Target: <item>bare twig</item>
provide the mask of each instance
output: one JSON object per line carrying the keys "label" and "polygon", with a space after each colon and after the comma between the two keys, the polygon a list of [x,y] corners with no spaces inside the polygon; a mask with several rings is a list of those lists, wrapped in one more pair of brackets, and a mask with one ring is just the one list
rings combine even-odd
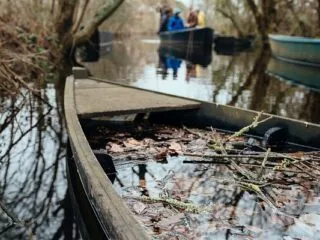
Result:
{"label": "bare twig", "polygon": [[271,117],[273,116],[271,116],[260,121],[259,120],[260,116],[261,118],[262,112],[258,112],[260,113],[255,117],[253,122],[249,125],[241,129],[237,132],[236,132],[227,139],[227,142],[231,140],[232,138],[241,136],[243,134],[247,132],[251,129],[256,127],[261,124],[273,118]]}
{"label": "bare twig", "polygon": [[258,177],[261,181],[262,178],[265,166],[268,159],[268,157],[270,153],[271,149],[269,148],[266,153],[265,156],[266,157],[262,160],[264,161],[262,162],[260,171],[258,175]]}

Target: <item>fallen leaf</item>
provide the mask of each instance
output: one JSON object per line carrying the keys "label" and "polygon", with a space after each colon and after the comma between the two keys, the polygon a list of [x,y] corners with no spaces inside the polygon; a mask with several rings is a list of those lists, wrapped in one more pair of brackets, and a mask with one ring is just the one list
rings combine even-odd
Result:
{"label": "fallen leaf", "polygon": [[143,145],[142,143],[138,141],[133,138],[128,138],[127,140],[123,142],[124,146],[130,148],[136,148],[137,146],[140,147]]}
{"label": "fallen leaf", "polygon": [[109,143],[108,145],[110,146],[109,151],[110,152],[116,153],[120,153],[124,152],[123,148],[119,145],[114,143]]}
{"label": "fallen leaf", "polygon": [[172,142],[169,147],[168,150],[169,148],[169,153],[172,154],[176,154],[174,153],[178,154],[182,154],[182,149],[181,144],[180,144],[176,142]]}
{"label": "fallen leaf", "polygon": [[167,152],[168,154],[168,149],[166,148],[160,148],[162,149],[158,149],[158,153],[154,156],[155,159],[159,161],[159,160],[164,161],[166,160]]}
{"label": "fallen leaf", "polygon": [[174,215],[167,218],[160,219],[162,220],[158,222],[157,225],[158,226],[162,229],[170,229],[172,225],[176,225],[177,224],[185,217],[184,213],[181,213]]}
{"label": "fallen leaf", "polygon": [[139,215],[143,213],[146,208],[146,205],[144,203],[140,202],[136,202],[133,206],[134,211],[138,214],[139,214]]}

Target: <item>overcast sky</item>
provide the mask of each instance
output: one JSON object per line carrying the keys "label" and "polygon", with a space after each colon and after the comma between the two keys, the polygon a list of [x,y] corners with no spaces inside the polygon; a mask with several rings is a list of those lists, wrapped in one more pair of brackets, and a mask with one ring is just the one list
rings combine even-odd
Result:
{"label": "overcast sky", "polygon": [[193,2],[194,5],[201,1],[202,0],[177,0],[181,2],[182,2],[188,7],[190,7],[191,3]]}

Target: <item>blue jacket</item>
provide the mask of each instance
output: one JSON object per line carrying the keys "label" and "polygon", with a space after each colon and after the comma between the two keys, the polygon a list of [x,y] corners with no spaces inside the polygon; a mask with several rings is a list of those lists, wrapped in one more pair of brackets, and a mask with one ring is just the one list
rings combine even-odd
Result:
{"label": "blue jacket", "polygon": [[172,31],[184,29],[184,24],[182,18],[178,15],[174,15],[170,17],[168,21],[167,29],[168,31]]}

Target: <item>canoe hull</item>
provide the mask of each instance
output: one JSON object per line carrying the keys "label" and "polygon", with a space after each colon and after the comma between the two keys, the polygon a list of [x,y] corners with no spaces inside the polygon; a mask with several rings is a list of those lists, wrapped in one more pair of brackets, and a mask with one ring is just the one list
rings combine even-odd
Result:
{"label": "canoe hull", "polygon": [[320,90],[320,68],[313,67],[306,65],[300,64],[296,64],[273,57],[270,60],[268,64],[267,71],[270,75],[273,75],[282,80],[288,81],[293,84],[306,86],[306,87],[314,89],[318,91]]}
{"label": "canoe hull", "polygon": [[159,34],[161,41],[161,45],[166,45],[171,48],[177,49],[181,49],[187,52],[190,47],[195,51],[207,52],[211,52],[212,50],[213,37],[214,31],[210,28],[188,28],[190,29],[185,29],[177,31],[168,32],[164,32]]}
{"label": "canoe hull", "polygon": [[[252,123],[258,112],[207,102],[203,102],[137,88],[89,77],[86,71],[76,69],[73,76],[68,77],[66,82],[64,103],[66,120],[70,144],[72,152],[72,161],[68,161],[69,176],[71,180],[75,194],[78,205],[83,212],[89,212],[83,215],[96,218],[97,225],[102,235],[93,238],[96,239],[105,238],[114,239],[137,240],[149,239],[144,229],[134,217],[121,198],[114,190],[110,174],[102,166],[96,154],[92,150],[82,127],[85,121],[104,121],[100,118],[129,114],[135,114],[148,113],[148,121],[155,123],[182,123],[188,126],[206,127],[211,126],[215,128],[236,131]],[[318,149],[320,145],[320,129],[319,125],[276,116],[253,129],[249,133],[262,137],[270,127],[278,126],[288,129],[288,141],[298,144],[312,146]],[[102,89],[107,98],[100,100],[99,105],[108,106],[108,112],[96,112],[85,115],[80,115],[79,105],[75,93],[92,91],[92,94],[97,95],[97,89]],[[165,102],[167,96],[171,106],[153,105],[156,107],[142,108],[139,101],[134,101],[137,97],[150,104],[149,99],[153,99],[157,104]],[[121,102],[114,99],[122,99],[125,94],[131,96],[130,103],[126,102],[125,106],[130,105],[130,109],[120,108]],[[91,226],[86,226],[89,235],[100,232]],[[109,111],[113,108],[112,104],[116,104],[118,111]],[[270,114],[261,114],[261,119],[268,118]],[[132,103],[137,102],[138,108],[134,109]],[[89,95],[86,100],[90,101]],[[145,98],[150,95],[152,98]]]}
{"label": "canoe hull", "polygon": [[294,63],[320,67],[320,39],[305,38],[299,37],[294,37],[278,35],[269,35],[270,44],[272,52],[275,57],[279,57],[289,61],[296,62]]}

